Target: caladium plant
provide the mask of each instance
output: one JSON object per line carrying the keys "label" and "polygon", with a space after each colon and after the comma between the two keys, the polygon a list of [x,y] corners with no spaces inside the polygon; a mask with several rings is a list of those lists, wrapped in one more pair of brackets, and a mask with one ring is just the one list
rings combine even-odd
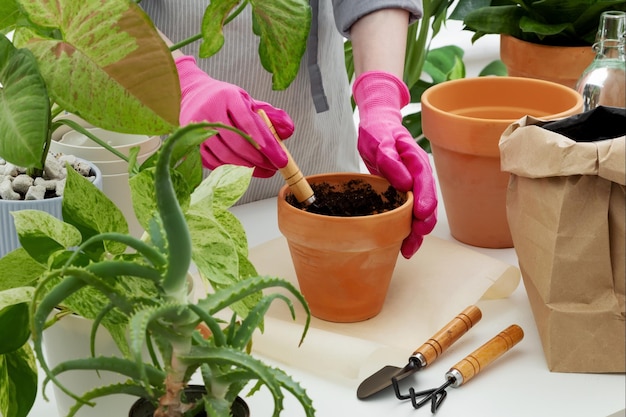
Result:
{"label": "caladium plant", "polygon": [[63,110],[78,115],[94,125],[110,130],[155,135],[170,133],[178,124],[180,92],[175,67],[169,50],[138,6],[125,0],[110,0],[104,8],[101,2],[89,0],[79,1],[60,0],[51,7],[49,2],[41,0],[11,0],[2,2],[3,17],[0,21],[0,33],[13,32],[12,41],[0,34],[0,82],[2,90],[0,97],[0,157],[14,164],[28,169],[29,175],[38,176],[43,169],[52,134],[64,121],[53,121]]}
{"label": "caladium plant", "polygon": [[[88,181],[77,174],[69,174],[67,188],[72,204],[64,206],[64,222],[43,212],[24,210],[15,214],[23,246],[0,260],[0,266],[20,283],[27,279],[18,271],[22,265],[35,265],[41,270],[33,292],[26,286],[24,290],[30,301],[23,297],[9,306],[20,305],[20,312],[12,308],[13,317],[30,317],[34,350],[47,378],[78,401],[70,415],[100,396],[123,393],[149,398],[158,406],[155,416],[179,417],[204,409],[208,416],[229,416],[231,403],[251,380],[267,387],[274,397],[276,417],[280,412],[285,390],[298,398],[308,417],[313,415],[312,402],[302,388],[282,371],[270,367],[248,354],[253,332],[263,324],[264,314],[274,300],[283,300],[295,315],[291,299],[280,293],[262,295],[262,291],[278,287],[284,288],[303,304],[307,317],[302,336],[307,332],[310,316],[306,301],[292,284],[279,278],[259,276],[247,259],[247,246],[242,226],[226,209],[246,190],[251,174],[251,168],[226,166],[217,169],[192,193],[184,191],[185,176],[175,169],[186,154],[213,133],[210,123],[182,127],[174,133],[155,156],[142,165],[136,184],[141,189],[151,181],[150,193],[135,194],[139,215],[148,214],[147,236],[140,240],[122,232],[124,219],[116,207]],[[49,369],[42,347],[42,334],[58,306],[93,319],[92,344],[98,327],[103,324],[113,335],[124,357],[100,357],[78,358]],[[241,265],[237,282],[224,285],[193,303],[189,293],[187,277],[195,250],[202,254],[203,262],[212,264],[212,279],[228,283],[230,265]],[[116,372],[127,378],[127,382],[99,388],[79,396],[64,388],[57,378],[60,373],[86,369]],[[182,390],[198,370],[208,391],[201,400],[191,403],[183,402]],[[14,334],[17,321],[5,322],[0,314],[0,331]],[[213,242],[213,251],[194,243],[200,236]],[[246,300],[249,304],[246,315],[237,314],[237,304]],[[223,322],[218,318],[226,310],[233,310],[230,321]],[[32,354],[18,352],[24,362],[32,362]],[[146,347],[153,354],[145,364],[143,353]],[[15,292],[14,288],[0,293],[0,300]],[[210,336],[204,338],[198,328],[209,329]],[[30,316],[22,308],[30,304]]]}
{"label": "caladium plant", "polygon": [[[53,132],[67,121],[55,117],[65,111],[79,116],[92,125],[109,130],[153,136],[171,133],[178,125],[180,106],[180,88],[175,66],[170,50],[163,41],[149,18],[133,0],[109,0],[104,4],[99,0],[59,0],[51,3],[47,0],[3,0],[0,4],[0,133],[0,158],[24,168],[34,177],[41,175]],[[273,74],[273,87],[278,90],[287,88],[297,74],[305,48],[311,20],[310,6],[307,0],[212,0],[202,18],[202,32],[184,42],[202,40],[200,56],[204,58],[217,53],[224,44],[223,27],[245,7],[251,7],[254,20],[254,30],[260,39],[259,58],[265,69]],[[5,34],[13,32],[11,42]]]}

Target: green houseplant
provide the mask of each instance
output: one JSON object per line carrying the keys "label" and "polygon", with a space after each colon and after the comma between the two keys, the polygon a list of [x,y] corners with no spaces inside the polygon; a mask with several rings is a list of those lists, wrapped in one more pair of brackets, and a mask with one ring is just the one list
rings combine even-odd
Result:
{"label": "green houseplant", "polygon": [[602,12],[609,10],[626,10],[626,0],[574,0],[459,0],[450,18],[463,21],[466,30],[474,31],[473,42],[486,34],[501,34],[500,55],[508,70],[509,75],[544,79],[572,87],[593,58],[595,54],[592,48],[596,35]]}
{"label": "green houseplant", "polygon": [[[54,117],[64,111],[76,114],[95,126],[116,131],[146,134],[171,134],[177,128],[180,94],[175,67],[169,50],[147,17],[131,0],[110,0],[104,8],[101,2],[90,0],[80,1],[62,0],[52,5],[45,1],[10,0],[0,3],[0,109],[0,157],[25,167],[35,174],[42,169],[52,133],[65,121],[56,121]],[[9,325],[10,332],[19,336],[10,343],[0,343],[0,410],[5,417],[25,416],[32,405],[37,386],[36,367],[21,314],[31,298],[32,286],[38,282],[50,252],[63,249],[67,242],[44,238],[45,249],[31,256],[23,247],[2,258],[3,272],[0,288],[0,326]],[[271,2],[245,1],[240,6],[252,5],[253,13],[267,17],[258,27],[263,47],[260,53],[264,66],[275,75],[275,88],[285,88],[295,76],[305,46],[310,14],[307,2],[276,0]],[[211,236],[226,236],[218,225],[201,239],[194,241],[194,257],[203,260],[203,250],[224,257],[215,263],[198,261],[198,268],[204,277],[210,277],[215,287],[224,288],[255,271],[243,254],[247,249],[243,231],[235,231],[237,237],[230,246],[217,244],[217,249]],[[208,55],[221,48],[221,27],[228,22],[233,1],[212,1],[205,16],[201,37]],[[179,195],[186,199],[201,179],[197,140],[192,151],[188,151],[177,169],[187,181],[175,181],[176,186],[184,182],[188,190],[176,188]],[[127,229],[119,213],[111,208],[110,213],[118,213],[104,224],[92,217],[91,224],[80,223],[78,243],[105,229],[122,233]],[[124,347],[121,324],[104,320],[104,324],[120,346]],[[280,22],[287,13],[303,24],[274,32],[268,29],[284,26]],[[235,311],[246,312],[255,304],[255,296],[250,296],[232,306]],[[136,211],[141,218],[149,218],[155,205],[137,203]],[[141,190],[153,190],[151,177],[136,175],[135,183],[142,183]],[[64,200],[64,212],[70,213],[78,198],[71,196]],[[203,217],[189,214],[188,223],[192,232]],[[120,245],[104,243],[106,250],[116,254]],[[87,198],[96,198],[98,191],[89,187],[85,191]],[[28,242],[37,231],[28,230],[20,242]],[[134,174],[139,173],[131,152],[130,167]],[[12,43],[3,35],[13,31]],[[287,46],[279,50],[270,46],[278,44]],[[218,264],[227,266],[215,274]],[[227,222],[232,222],[228,215],[222,214]],[[117,226],[110,229],[112,219]]]}
{"label": "green houseplant", "polygon": [[468,30],[475,32],[474,41],[486,34],[505,34],[529,42],[549,45],[564,46],[591,46],[594,42],[602,12],[609,10],[626,10],[626,2],[622,0],[602,0],[598,1],[580,0],[459,0],[451,16],[452,19],[462,20]]}
{"label": "green houseplant", "polygon": [[[66,207],[66,223],[43,212],[25,210],[16,214],[20,232],[24,237],[24,247],[11,254],[36,253],[35,247],[50,247],[50,255],[40,253],[34,256],[48,256],[31,304],[33,340],[38,359],[48,378],[58,384],[57,374],[73,370],[114,371],[128,377],[128,381],[94,390],[79,397],[69,392],[78,402],[70,415],[95,398],[113,393],[125,393],[150,398],[160,405],[154,416],[181,416],[187,410],[205,408],[208,416],[228,416],[233,400],[250,380],[258,380],[260,385],[266,385],[274,396],[277,416],[282,406],[282,389],[288,390],[301,402],[308,415],[313,415],[311,402],[302,388],[281,371],[268,367],[245,352],[255,329],[262,326],[263,315],[274,299],[282,299],[292,308],[290,300],[279,293],[255,298],[249,313],[239,321],[235,312],[224,324],[215,314],[266,288],[279,286],[288,289],[308,309],[303,297],[290,283],[277,278],[255,276],[252,271],[248,277],[235,284],[225,286],[194,303],[190,302],[187,277],[193,252],[191,226],[201,218],[206,218],[204,233],[218,226],[222,229],[222,241],[245,246],[238,222],[225,214],[225,208],[245,190],[252,171],[247,168],[227,166],[215,171],[190,197],[187,193],[177,196],[174,182],[182,180],[179,172],[170,173],[170,159],[173,152],[175,162],[207,137],[209,124],[185,126],[174,133],[159,152],[158,156],[144,163],[136,184],[153,181],[150,195],[143,197],[145,206],[156,205],[156,210],[143,212],[150,217],[149,240],[143,241],[117,231],[123,218],[119,210],[88,182],[75,174],[69,174],[68,193],[73,197],[65,200],[98,206],[100,222],[76,207]],[[72,360],[49,370],[42,348],[42,333],[57,306],[70,306],[71,310],[94,319],[92,336],[100,325],[128,329],[129,336],[116,339],[125,357],[95,357]],[[182,404],[182,391],[196,370],[200,369],[207,392],[198,404]],[[80,233],[90,226],[104,231],[83,239]],[[222,260],[223,254],[215,251],[206,254],[216,266]],[[11,275],[20,275],[17,263],[2,260],[4,268],[14,267]],[[148,345],[152,363],[143,364],[142,348]],[[196,329],[201,324],[210,330],[211,336],[205,340]],[[131,254],[126,252],[127,245],[136,250]]]}
{"label": "green houseplant", "polygon": [[[0,7],[0,83],[2,90],[0,97],[0,158],[27,170],[29,175],[36,177],[43,171],[52,135],[64,123],[87,134],[79,125],[58,116],[66,112],[77,115],[91,125],[112,131],[152,136],[170,134],[177,125],[180,106],[180,90],[175,66],[169,50],[144,12],[132,0],[112,0],[103,8],[101,2],[90,0],[75,1],[62,0],[50,7],[47,1],[6,0]],[[229,16],[238,2],[222,0],[212,2],[206,9],[201,33],[188,41],[202,40],[202,57],[217,53],[223,44],[222,27],[246,6],[251,5],[257,24],[255,28],[261,40],[260,57],[265,68],[273,73],[274,87],[278,89],[286,88],[295,77],[305,47],[310,21],[310,10],[307,2],[301,0],[245,1]],[[87,135],[122,159],[126,158],[92,135]],[[285,18],[298,20],[299,25],[290,25]],[[12,32],[12,42],[3,35]]]}
{"label": "green houseplant", "polygon": [[[13,43],[19,48],[15,51],[4,35],[0,44],[0,71],[3,94],[0,98],[3,110],[0,120],[0,157],[34,172],[43,168],[52,133],[64,120],[53,122],[53,117],[64,111],[76,114],[95,126],[120,132],[158,135],[170,133],[178,124],[180,93],[175,67],[168,48],[147,17],[133,1],[113,0],[103,9],[101,3],[93,0],[77,1],[62,0],[49,9],[45,1],[3,1],[0,34],[14,30]],[[262,14],[267,19],[257,19],[262,46],[259,53],[265,68],[274,74],[275,88],[285,89],[296,75],[306,42],[310,20],[307,2],[278,0],[270,2],[252,1],[244,1],[235,14],[250,3],[255,14]],[[223,45],[222,29],[235,2],[225,0],[213,2],[207,8],[201,33],[203,58],[216,53]],[[287,13],[302,22],[296,26],[280,24],[280,18]],[[281,31],[268,30],[277,24]]]}
{"label": "green houseplant", "polygon": [[[169,133],[178,125],[179,95],[178,80],[170,52],[136,5],[123,1],[115,0],[107,4],[107,13],[102,12],[97,2],[60,2],[53,8],[45,8],[45,2],[11,1],[3,2],[3,18],[0,22],[0,33],[12,32],[12,41],[0,34],[0,85],[2,83],[0,129],[0,158],[24,169],[31,178],[41,177],[44,171],[52,136],[62,125],[72,123],[56,117],[63,112],[74,113],[96,126],[111,130],[157,135]],[[129,36],[131,28],[139,28],[140,36]],[[153,88],[153,82],[159,82],[163,96]],[[10,212],[28,204],[11,204]],[[2,226],[3,233],[13,230],[11,224]],[[110,31],[109,27],[120,27],[120,31]],[[81,129],[77,124],[73,123],[72,128]]]}

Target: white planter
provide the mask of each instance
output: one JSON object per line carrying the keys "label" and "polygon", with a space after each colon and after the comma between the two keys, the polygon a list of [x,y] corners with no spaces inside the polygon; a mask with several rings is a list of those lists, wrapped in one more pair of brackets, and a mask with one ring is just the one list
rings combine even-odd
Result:
{"label": "white planter", "polygon": [[[97,165],[102,172],[103,178],[102,190],[120,209],[126,218],[130,232],[133,236],[140,237],[143,233],[143,229],[137,220],[134,213],[129,184],[128,164],[123,160],[76,131],[70,131],[59,136],[54,136],[49,150],[56,153],[70,154],[91,161]],[[137,163],[141,163],[158,150],[161,144],[161,139],[157,136],[133,135],[108,131],[98,128],[88,128],[94,135],[107,142],[124,155],[128,155],[131,148],[136,146],[140,147]]]}
{"label": "white planter", "polygon": [[[44,211],[62,220],[62,196],[41,200],[8,200],[0,199],[0,257],[2,257],[11,251],[21,246],[19,242],[13,218],[11,212],[28,209]],[[88,163],[96,174],[94,183],[100,190],[102,187],[103,175],[98,167],[94,164],[88,161],[83,161]]]}
{"label": "white planter", "polygon": [[[44,331],[43,340],[46,358],[51,369],[59,363],[73,359],[91,357],[89,344],[92,321],[76,315],[68,315]],[[72,371],[67,373],[59,375],[59,380],[74,393],[80,395],[94,388],[115,383],[124,382],[124,378],[110,372],[80,371]],[[85,406],[75,415],[79,417],[99,417],[126,416],[136,397],[120,394],[95,399],[96,407]],[[95,342],[96,356],[122,356],[110,335],[102,326],[98,331]],[[71,407],[75,404],[75,400],[63,393],[56,385],[52,384],[59,417],[66,417]]]}
{"label": "white planter", "polygon": [[[43,336],[44,352],[51,370],[59,363],[74,359],[91,357],[90,342],[91,329],[93,321],[77,315],[67,315],[44,331]],[[83,371],[69,371],[58,376],[59,381],[74,394],[80,395],[93,389],[111,384],[123,382],[128,378],[109,372]],[[137,397],[123,394],[114,394],[94,400],[95,407],[85,406],[77,413],[75,417],[108,417],[127,416],[129,411]],[[123,357],[121,353],[107,330],[101,326],[98,330],[95,340],[95,355],[107,357],[116,356]],[[71,408],[75,404],[75,400],[66,394],[52,382],[59,417],[65,417]],[[188,273],[189,293],[192,300],[202,296],[204,287],[198,276]],[[148,350],[144,347],[143,354],[144,362],[151,362]],[[199,292],[194,292],[193,288],[198,288]]]}

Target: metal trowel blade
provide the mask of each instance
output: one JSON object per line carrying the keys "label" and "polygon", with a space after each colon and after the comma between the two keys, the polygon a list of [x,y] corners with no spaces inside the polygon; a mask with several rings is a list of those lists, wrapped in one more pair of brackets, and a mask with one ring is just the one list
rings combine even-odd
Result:
{"label": "metal trowel blade", "polygon": [[359,399],[363,399],[381,391],[392,385],[392,378],[394,377],[399,381],[416,372],[420,367],[412,362],[409,362],[403,369],[395,366],[385,366],[364,380],[357,389],[357,396]]}

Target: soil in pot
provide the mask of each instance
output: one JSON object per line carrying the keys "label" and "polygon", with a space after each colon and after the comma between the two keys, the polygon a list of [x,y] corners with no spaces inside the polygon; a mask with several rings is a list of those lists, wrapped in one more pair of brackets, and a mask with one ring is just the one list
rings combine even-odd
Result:
{"label": "soil in pot", "polygon": [[406,201],[406,197],[391,186],[383,193],[378,192],[369,184],[361,180],[355,179],[347,182],[340,187],[324,182],[311,184],[316,199],[312,205],[304,205],[296,200],[292,193],[285,198],[289,204],[308,212],[323,215],[346,217],[371,215],[390,211],[400,206]]}
{"label": "soil in pot", "polygon": [[[148,400],[141,398],[133,404],[128,415],[130,417],[153,417],[155,409],[155,406]],[[246,402],[241,397],[237,397],[231,408],[231,415],[234,417],[250,417],[250,411]],[[185,390],[185,394],[189,400],[194,401],[200,399],[202,395],[206,392],[204,387],[199,385],[190,385]],[[206,411],[202,411],[194,415],[194,417],[206,417]]]}

